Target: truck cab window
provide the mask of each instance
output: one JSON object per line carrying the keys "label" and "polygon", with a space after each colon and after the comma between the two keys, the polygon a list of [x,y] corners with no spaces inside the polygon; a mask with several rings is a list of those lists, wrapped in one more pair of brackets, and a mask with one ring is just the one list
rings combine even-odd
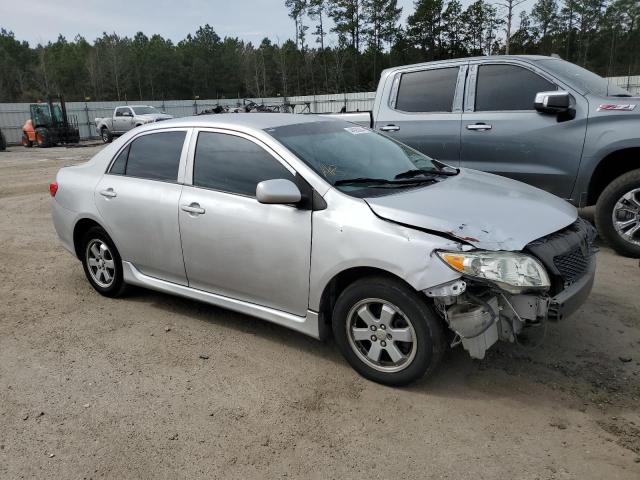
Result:
{"label": "truck cab window", "polygon": [[550,91],[558,89],[555,85],[532,71],[515,65],[494,65],[480,65],[476,84],[475,111],[501,111],[534,110],[534,100],[537,93],[544,91]]}
{"label": "truck cab window", "polygon": [[433,69],[402,74],[396,102],[396,109],[407,112],[451,112],[452,110],[459,68],[452,67],[450,68]]}

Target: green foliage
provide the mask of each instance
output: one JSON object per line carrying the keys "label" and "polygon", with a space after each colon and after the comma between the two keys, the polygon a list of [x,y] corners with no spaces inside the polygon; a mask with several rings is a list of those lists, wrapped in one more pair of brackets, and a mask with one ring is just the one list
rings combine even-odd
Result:
{"label": "green foliage", "polygon": [[[131,38],[105,32],[91,43],[79,36],[70,41],[61,36],[55,41],[33,47],[16,39],[12,32],[0,28],[0,102],[33,101],[61,92],[69,100],[154,100],[184,98],[234,98],[238,96],[267,97],[277,95],[318,94],[375,89],[381,69],[396,65],[474,55],[500,54],[505,52],[506,13],[502,7],[510,3],[477,0],[464,8],[461,0],[416,0],[405,26],[400,25],[401,10],[396,0],[284,0],[294,24],[292,39],[278,44],[265,37],[258,46],[233,37],[221,38],[208,23],[176,44],[158,34],[149,37],[140,31]],[[556,54],[606,76],[640,74],[640,2],[636,0],[537,0],[529,12],[521,11],[519,19],[512,22],[509,46],[511,54]]]}

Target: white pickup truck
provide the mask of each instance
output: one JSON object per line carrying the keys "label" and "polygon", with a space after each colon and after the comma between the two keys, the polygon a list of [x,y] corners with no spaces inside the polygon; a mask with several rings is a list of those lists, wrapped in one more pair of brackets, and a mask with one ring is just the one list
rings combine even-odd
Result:
{"label": "white pickup truck", "polygon": [[129,106],[120,106],[115,108],[112,117],[101,117],[95,118],[96,129],[104,143],[110,143],[114,136],[119,136],[136,127],[144,124],[156,122],[173,118],[172,116],[164,113],[152,106],[144,105],[131,105]]}

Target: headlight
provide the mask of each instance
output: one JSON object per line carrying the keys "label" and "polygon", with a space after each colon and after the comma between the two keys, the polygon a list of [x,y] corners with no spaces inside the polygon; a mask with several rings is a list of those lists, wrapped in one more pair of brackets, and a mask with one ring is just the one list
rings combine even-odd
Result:
{"label": "headlight", "polygon": [[516,294],[528,289],[547,289],[550,285],[550,280],[544,267],[533,257],[523,254],[511,252],[472,251],[466,252],[437,251],[437,255],[450,267],[466,276],[489,281],[494,283],[501,288],[511,293]]}

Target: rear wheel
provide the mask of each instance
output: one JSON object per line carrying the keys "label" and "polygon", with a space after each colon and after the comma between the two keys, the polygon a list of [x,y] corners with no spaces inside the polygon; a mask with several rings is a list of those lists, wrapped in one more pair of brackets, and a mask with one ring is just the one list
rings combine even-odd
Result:
{"label": "rear wheel", "polygon": [[96,291],[105,296],[110,297],[118,297],[124,293],[126,286],[123,276],[122,262],[118,251],[109,236],[103,228],[99,227],[91,227],[83,237],[82,257],[82,261],[86,277]]}
{"label": "rear wheel", "polygon": [[51,146],[51,143],[49,133],[46,129],[37,129],[35,133],[36,141],[37,145],[41,148],[47,148]]}
{"label": "rear wheel", "polygon": [[397,280],[384,277],[371,277],[356,281],[342,292],[335,305],[332,322],[334,336],[343,355],[355,370],[368,379],[387,385],[404,385],[434,372],[440,363],[446,347],[442,324],[437,316],[417,292]]}
{"label": "rear wheel", "polygon": [[640,257],[640,169],[626,173],[619,177],[606,187],[597,201],[595,218],[599,233],[617,252],[623,255],[633,257]]}
{"label": "rear wheel", "polygon": [[21,138],[21,143],[24,147],[29,148],[31,148],[33,145],[32,141],[31,141],[26,133],[23,133],[23,134]]}
{"label": "rear wheel", "polygon": [[113,137],[110,131],[105,127],[104,126],[101,130],[101,138],[104,144],[105,143],[109,143],[112,141]]}

